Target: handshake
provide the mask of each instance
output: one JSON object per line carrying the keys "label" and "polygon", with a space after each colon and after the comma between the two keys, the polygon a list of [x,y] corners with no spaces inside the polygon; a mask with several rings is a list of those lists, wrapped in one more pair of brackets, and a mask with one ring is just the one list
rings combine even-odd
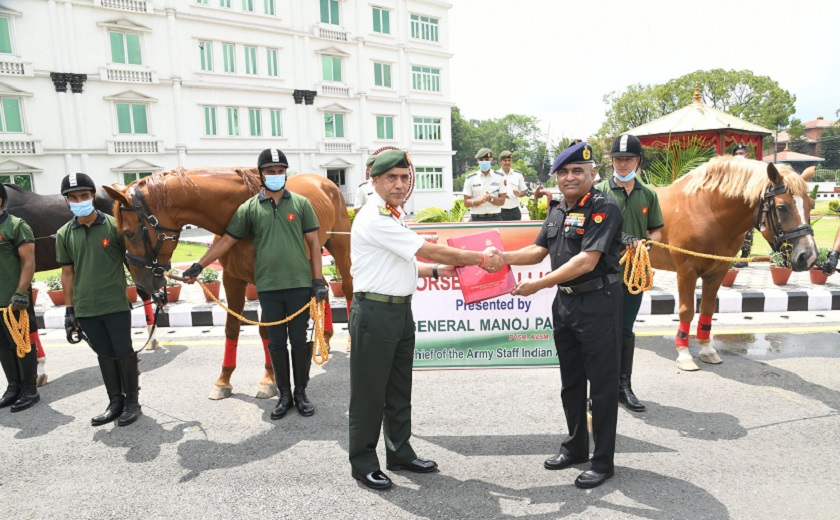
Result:
{"label": "handshake", "polygon": [[490,273],[494,273],[499,271],[507,265],[502,252],[495,247],[491,246],[486,249],[482,252],[482,260],[479,267]]}

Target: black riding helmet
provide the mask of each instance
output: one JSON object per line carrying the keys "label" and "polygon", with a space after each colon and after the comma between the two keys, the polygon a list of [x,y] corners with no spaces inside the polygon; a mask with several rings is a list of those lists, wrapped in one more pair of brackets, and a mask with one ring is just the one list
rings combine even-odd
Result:
{"label": "black riding helmet", "polygon": [[642,153],[642,145],[639,139],[635,136],[629,134],[625,134],[617,137],[614,141],[611,148],[610,155],[611,158],[622,157],[641,157]]}
{"label": "black riding helmet", "polygon": [[6,206],[5,205],[7,201],[7,192],[4,184],[0,182],[0,200],[0,207]]}
{"label": "black riding helmet", "polygon": [[273,166],[281,166],[288,167],[288,162],[286,156],[281,150],[274,148],[270,148],[262,151],[258,158],[258,170],[262,173],[263,168]]}
{"label": "black riding helmet", "polygon": [[95,193],[97,188],[92,178],[84,173],[73,173],[64,177],[61,184],[61,194],[65,195],[70,192],[87,189]]}

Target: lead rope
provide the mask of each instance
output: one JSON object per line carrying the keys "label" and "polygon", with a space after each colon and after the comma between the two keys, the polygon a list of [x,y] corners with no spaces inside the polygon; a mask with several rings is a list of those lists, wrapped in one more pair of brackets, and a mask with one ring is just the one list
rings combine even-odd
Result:
{"label": "lead rope", "polygon": [[11,307],[0,309],[4,316],[4,322],[12,337],[15,343],[17,356],[23,359],[31,350],[31,345],[29,339],[29,315],[27,311],[21,311],[19,320],[14,315],[12,307]]}
{"label": "lead rope", "polygon": [[[317,302],[314,297],[300,309],[291,315],[281,320],[273,322],[261,322],[251,320],[242,315],[235,312],[229,308],[216,297],[205,285],[201,280],[195,280],[213,301],[231,315],[235,317],[240,321],[246,324],[269,327],[287,323],[308,309],[310,312],[310,317],[314,322],[315,326],[314,337],[314,344],[312,356],[313,362],[317,365],[321,365],[329,360],[329,353],[324,336],[324,320],[325,306],[326,302]],[[169,272],[165,272],[166,276],[173,279],[183,281],[183,278],[171,275]]]}

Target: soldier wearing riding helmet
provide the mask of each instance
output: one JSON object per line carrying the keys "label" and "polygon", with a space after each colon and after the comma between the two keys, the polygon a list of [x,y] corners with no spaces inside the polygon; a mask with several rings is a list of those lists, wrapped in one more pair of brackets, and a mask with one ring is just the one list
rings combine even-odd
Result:
{"label": "soldier wearing riding helmet", "polygon": [[[33,231],[24,220],[9,214],[4,208],[8,199],[5,186],[0,182],[0,305],[9,304],[4,312],[11,313],[19,320],[26,312],[31,323],[35,321],[35,315],[31,305],[31,284],[35,269],[35,252]],[[0,361],[7,380],[7,388],[0,400],[0,408],[11,406],[11,411],[16,412],[28,409],[40,400],[36,385],[37,371],[37,347],[30,343],[30,351],[21,358],[17,353],[17,347],[12,333],[6,325],[6,316],[0,316]],[[29,329],[23,333],[29,343]]]}
{"label": "soldier wearing riding helmet", "polygon": [[[193,283],[204,268],[224,254],[239,240],[251,234],[256,252],[255,265],[255,283],[262,311],[262,321],[273,322],[285,319],[309,303],[313,295],[319,302],[327,300],[327,291],[322,274],[321,247],[318,236],[319,223],[310,202],[302,196],[291,192],[286,186],[286,174],[288,163],[284,152],[272,147],[261,152],[258,159],[258,169],[263,189],[240,206],[229,223],[224,236],[212,245],[205,255],[183,273],[188,283]],[[284,417],[293,404],[302,416],[312,416],[314,409],[305,392],[307,386],[312,355],[312,344],[307,342],[308,313],[305,311],[289,322],[269,327],[269,352],[274,369],[280,399],[271,415],[274,420]],[[291,390],[290,367],[287,340],[291,342],[291,366],[295,383],[294,395]]]}
{"label": "soldier wearing riding helmet", "polygon": [[[642,183],[636,175],[641,166],[642,145],[638,138],[632,135],[626,134],[618,137],[613,142],[610,154],[614,170],[613,175],[596,186],[597,189],[611,196],[618,202],[623,218],[622,243],[632,249],[639,246],[644,239],[661,240],[661,228],[665,225],[656,192]],[[631,294],[622,282],[623,302],[622,347],[620,360],[619,399],[630,411],[643,412],[646,407],[636,398],[631,385],[631,378],[635,347],[634,323],[642,302],[642,294]]]}
{"label": "soldier wearing riding helmet", "polygon": [[134,423],[142,413],[139,401],[139,375],[138,358],[132,346],[130,304],[126,295],[126,284],[123,262],[125,251],[124,239],[119,233],[113,217],[94,209],[96,185],[90,177],[82,172],[65,176],[61,184],[61,191],[75,217],[56,232],[56,258],[62,269],[62,283],[66,300],[65,326],[68,342],[76,343],[86,338],[97,356],[100,369],[109,399],[109,404],[104,413],[91,419],[92,425],[99,426],[116,420],[119,427]]}

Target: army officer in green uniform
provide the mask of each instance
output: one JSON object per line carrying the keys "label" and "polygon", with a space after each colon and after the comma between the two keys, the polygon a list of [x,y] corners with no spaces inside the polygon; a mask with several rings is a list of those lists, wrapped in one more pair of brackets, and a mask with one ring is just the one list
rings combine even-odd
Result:
{"label": "army officer in green uniform", "polygon": [[[638,138],[632,135],[627,134],[617,137],[613,142],[610,154],[614,170],[613,176],[599,183],[596,188],[616,200],[623,215],[622,242],[625,246],[633,248],[639,245],[643,239],[661,241],[661,229],[664,225],[663,217],[656,192],[641,182],[636,175],[641,166],[642,145]],[[630,411],[643,412],[646,408],[635,395],[631,383],[635,345],[634,324],[642,302],[643,294],[631,294],[622,282],[623,302],[622,343],[620,362],[619,399]]]}
{"label": "army officer in green uniform", "polygon": [[97,426],[117,420],[118,426],[126,426],[136,421],[141,414],[139,402],[139,375],[138,358],[132,347],[130,303],[127,298],[123,261],[125,250],[124,238],[118,233],[113,217],[94,209],[96,185],[90,177],[82,172],[68,175],[62,180],[61,189],[75,217],[58,230],[56,237],[56,260],[62,267],[62,281],[66,305],[65,325],[68,341],[77,344],[82,336],[86,336],[92,349],[96,352],[100,369],[109,399],[109,405],[104,413],[91,419],[92,425]]}
{"label": "army officer in green uniform", "polygon": [[[322,275],[321,247],[318,237],[319,224],[311,204],[305,197],[291,192],[286,187],[287,158],[280,149],[272,148],[262,151],[258,158],[258,168],[264,189],[246,201],[239,207],[228,225],[225,235],[211,246],[201,259],[183,273],[187,283],[193,283],[204,268],[228,251],[239,240],[252,233],[256,253],[255,264],[255,283],[262,311],[262,321],[271,322],[283,320],[308,304],[313,295],[319,302],[326,300],[327,292]],[[314,408],[305,392],[308,382],[313,346],[307,342],[306,335],[309,313],[305,311],[287,323],[269,327],[269,352],[274,369],[279,395],[278,403],[271,415],[272,420],[283,418],[294,403],[301,416],[314,415]],[[287,348],[287,340],[291,342],[291,356],[295,385],[294,395],[291,390],[289,355]]]}
{"label": "army officer in green uniform", "polygon": [[[404,470],[424,473],[437,469],[436,462],[418,458],[410,444],[412,367],[415,339],[415,327],[411,306],[411,299],[419,277],[455,276],[453,265],[479,265],[492,272],[502,268],[499,253],[492,248],[482,252],[462,250],[427,242],[406,226],[400,206],[406,197],[410,179],[410,159],[403,150],[390,150],[379,153],[370,173],[375,192],[355,218],[351,238],[351,254],[355,293],[351,308],[349,328],[353,347],[351,359],[351,392],[349,410],[349,458],[353,477],[371,489],[388,489],[393,483],[381,470],[376,450],[383,421],[388,470]],[[417,255],[446,265],[417,264]]]}
{"label": "army officer in green uniform", "polygon": [[[4,210],[8,198],[5,186],[0,182],[0,305],[4,306],[8,305],[6,312],[13,312],[17,320],[30,306],[31,284],[35,269],[35,257],[34,238],[32,230],[26,222]],[[7,380],[8,387],[0,400],[0,408],[11,406],[11,412],[17,412],[29,408],[40,400],[36,385],[37,371],[37,349],[34,344],[30,344],[30,350],[22,359],[17,356],[17,345],[0,314],[0,362]],[[35,321],[35,315],[32,311],[28,316],[31,323]],[[30,331],[24,331],[28,342]]]}

